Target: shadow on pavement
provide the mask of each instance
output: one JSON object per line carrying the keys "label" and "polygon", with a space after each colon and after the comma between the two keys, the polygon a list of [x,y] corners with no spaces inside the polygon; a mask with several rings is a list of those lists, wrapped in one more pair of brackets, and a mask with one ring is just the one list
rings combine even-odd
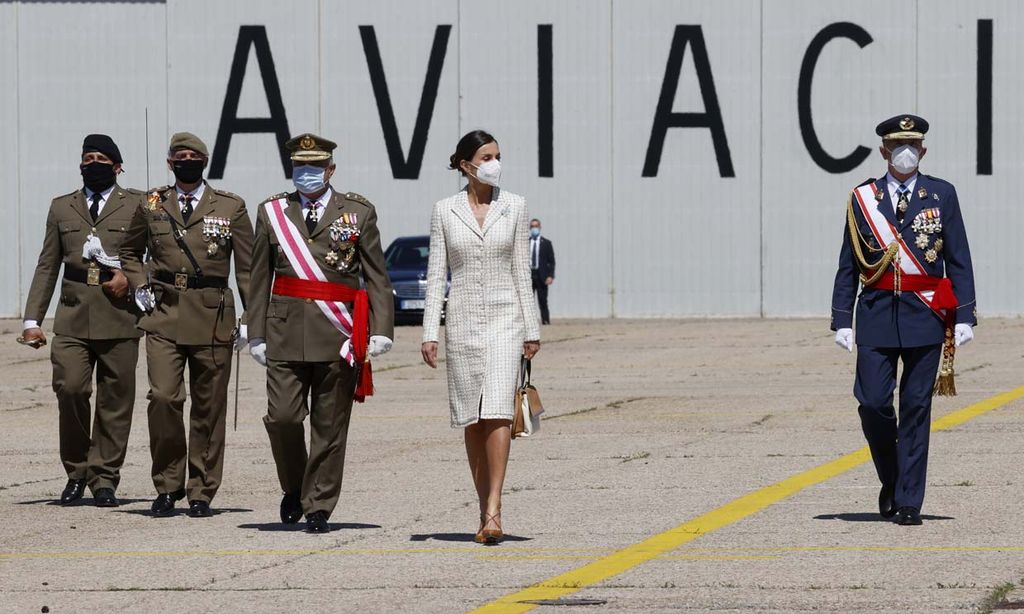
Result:
{"label": "shadow on pavement", "polygon": [[[211,509],[213,517],[221,514],[230,513],[252,513],[254,510],[246,508],[221,508],[213,507]],[[125,510],[121,509],[115,510],[119,513],[131,514],[145,516],[153,516],[152,510],[148,509],[143,509]],[[185,516],[188,510],[187,506],[175,508],[174,512],[159,519],[170,518],[177,516]]]}
{"label": "shadow on pavement", "polygon": [[[254,529],[260,531],[268,531],[272,532],[281,531],[303,531],[305,528],[305,523],[301,522],[293,524],[287,524],[279,522],[271,523],[250,523],[238,525],[238,528],[247,529]],[[329,523],[329,527],[331,531],[344,530],[377,529],[382,528],[381,525],[360,523]]]}
{"label": "shadow on pavement", "polygon": [[[476,535],[468,533],[433,533],[429,534],[415,534],[410,537],[410,541],[425,541],[432,540],[454,542],[473,542]],[[503,541],[519,542],[531,540],[533,538],[505,534]]]}
{"label": "shadow on pavement", "polygon": [[[92,498],[85,497],[65,506],[61,506],[58,500],[54,499],[42,499],[15,502],[19,505],[45,505],[67,507],[94,507],[94,502]],[[150,501],[147,499],[127,499],[119,498],[120,505],[124,505]]]}
{"label": "shadow on pavement", "polygon": [[[892,523],[893,519],[888,519],[882,518],[878,513],[864,512],[848,513],[824,514],[812,517],[816,520],[838,520],[850,522],[883,522]],[[922,520],[955,520],[955,517],[921,514]]]}

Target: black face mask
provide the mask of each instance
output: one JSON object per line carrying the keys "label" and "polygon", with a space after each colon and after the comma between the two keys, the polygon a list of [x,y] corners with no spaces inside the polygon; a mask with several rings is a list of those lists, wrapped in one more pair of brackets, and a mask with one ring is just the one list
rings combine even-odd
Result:
{"label": "black face mask", "polygon": [[205,160],[174,160],[172,164],[173,173],[179,182],[185,184],[191,184],[196,183],[201,180],[205,164]]}
{"label": "black face mask", "polygon": [[116,175],[113,165],[101,162],[92,162],[80,166],[84,186],[93,192],[98,193],[102,193],[113,185],[116,180]]}

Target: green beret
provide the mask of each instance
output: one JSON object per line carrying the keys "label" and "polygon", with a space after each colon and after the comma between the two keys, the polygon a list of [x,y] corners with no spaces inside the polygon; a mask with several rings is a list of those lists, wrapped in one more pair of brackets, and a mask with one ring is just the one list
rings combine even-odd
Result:
{"label": "green beret", "polygon": [[201,154],[205,157],[209,157],[208,149],[204,142],[194,134],[187,132],[179,132],[172,136],[170,142],[169,150],[174,151],[182,149],[188,149]]}

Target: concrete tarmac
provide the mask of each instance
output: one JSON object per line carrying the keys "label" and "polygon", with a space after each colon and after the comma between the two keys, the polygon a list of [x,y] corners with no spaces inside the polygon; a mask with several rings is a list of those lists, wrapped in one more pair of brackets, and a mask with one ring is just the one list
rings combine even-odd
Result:
{"label": "concrete tarmac", "polygon": [[[280,492],[261,416],[266,412],[265,371],[242,353],[238,431],[229,429],[223,487],[213,502],[214,517],[152,519],[144,351],[139,366],[136,411],[116,509],[95,508],[89,495],[72,507],[54,505],[66,480],[58,456],[56,405],[47,348],[36,352],[13,343],[20,323],[0,321],[0,455],[0,612],[162,611],[233,612],[465,612],[587,564],[603,565],[606,556],[864,446],[852,392],[854,356],[835,347],[825,320],[707,320],[563,320],[545,328],[533,375],[548,410],[539,436],[514,442],[502,513],[508,541],[490,548],[472,543],[479,517],[460,432],[449,427],[444,364],[432,371],[419,358],[420,327],[399,327],[394,351],[375,361],[376,395],[353,411],[343,492],[328,535],[310,535],[278,521]],[[594,600],[567,611],[702,612],[979,612],[998,604],[1024,602],[1024,527],[1019,520],[1024,452],[1024,400],[1016,398],[952,428],[933,433],[923,527],[900,527],[877,516],[878,483],[870,463],[859,465],[601,581],[580,584],[560,601]],[[935,400],[934,419],[1024,386],[1024,319],[985,319],[957,358],[959,396]],[[522,611],[530,605],[512,604],[491,611]],[[536,612],[568,610],[541,604]]]}

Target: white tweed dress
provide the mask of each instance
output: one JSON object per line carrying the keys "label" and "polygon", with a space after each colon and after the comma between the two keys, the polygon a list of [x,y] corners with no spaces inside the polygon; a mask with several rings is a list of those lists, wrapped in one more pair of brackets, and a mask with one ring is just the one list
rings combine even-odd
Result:
{"label": "white tweed dress", "polygon": [[451,269],[451,285],[447,302],[445,343],[449,400],[452,428],[465,427],[483,419],[513,419],[513,401],[524,340],[540,340],[539,309],[533,294],[529,261],[528,215],[525,200],[519,196],[494,187],[491,206],[482,228],[473,215],[466,190],[436,203],[432,213],[423,342],[438,341],[441,311],[444,301],[447,269]]}

